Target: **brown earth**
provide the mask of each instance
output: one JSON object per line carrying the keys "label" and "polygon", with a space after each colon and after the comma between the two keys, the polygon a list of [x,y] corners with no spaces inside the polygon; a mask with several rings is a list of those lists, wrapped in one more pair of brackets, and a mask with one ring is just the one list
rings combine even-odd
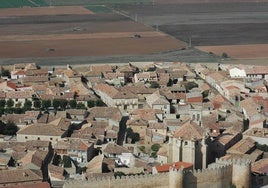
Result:
{"label": "brown earth", "polygon": [[[156,4],[180,4],[197,3],[226,3],[243,2],[254,2],[251,0],[151,0]],[[268,2],[268,0],[258,0],[255,2]]]}
{"label": "brown earth", "polygon": [[241,59],[256,58],[268,58],[268,44],[257,44],[253,45],[235,45],[215,46],[201,46],[195,47],[198,49],[202,51],[209,52],[211,52],[217,55],[221,56],[223,52],[227,53],[231,58]]}
{"label": "brown earth", "polygon": [[60,7],[33,7],[15,8],[11,8],[1,9],[0,13],[0,17],[4,17],[21,16],[28,16],[47,15],[59,15],[72,14],[76,15],[87,14],[92,14],[94,13],[85,8],[81,6],[62,6]]}
{"label": "brown earth", "polygon": [[149,54],[154,53],[174,50],[184,48],[185,44],[170,37],[166,36],[155,36],[151,37],[146,37],[136,38],[132,37],[110,38],[101,38],[83,39],[79,39],[45,40],[23,41],[4,41],[0,42],[0,58],[12,58],[35,57],[47,57],[80,56],[97,56],[120,55],[126,55]]}

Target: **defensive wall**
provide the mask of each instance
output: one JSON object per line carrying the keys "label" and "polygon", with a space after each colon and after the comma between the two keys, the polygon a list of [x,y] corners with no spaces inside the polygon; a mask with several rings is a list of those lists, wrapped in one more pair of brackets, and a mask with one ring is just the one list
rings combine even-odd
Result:
{"label": "defensive wall", "polygon": [[92,178],[88,180],[78,181],[74,180],[68,181],[64,184],[64,188],[74,188],[72,187],[81,188],[98,188],[102,187],[117,188],[135,188],[139,187],[148,188],[208,188],[206,187],[215,188],[229,188],[232,184],[236,186],[236,188],[250,188],[251,180],[251,172],[250,174],[251,166],[250,161],[246,160],[216,160],[216,162],[211,165],[207,168],[202,170],[187,171],[179,170],[175,170],[174,171],[172,167],[169,172],[165,173],[156,174],[156,175],[149,174],[134,176],[123,176],[120,178],[108,177],[96,178]]}

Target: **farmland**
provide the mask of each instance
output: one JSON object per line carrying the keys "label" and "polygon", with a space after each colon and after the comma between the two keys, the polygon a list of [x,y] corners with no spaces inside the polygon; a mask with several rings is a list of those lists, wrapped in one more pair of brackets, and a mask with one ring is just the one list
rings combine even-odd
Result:
{"label": "farmland", "polygon": [[48,4],[43,0],[0,0],[0,8],[7,8],[24,7],[34,7],[47,6]]}
{"label": "farmland", "polygon": [[191,36],[192,40],[192,45],[196,46],[211,45],[244,44],[267,43],[268,41],[267,31],[268,27],[268,3],[228,3],[224,4],[214,3],[209,4],[187,4],[139,5],[134,6],[122,5],[120,6],[120,10],[133,18],[136,14],[139,21],[153,27],[157,27],[162,31],[186,42],[187,42]]}
{"label": "farmland", "polygon": [[185,47],[185,43],[175,39],[163,33],[157,32],[151,28],[139,23],[133,21],[123,16],[114,13],[98,14],[94,14],[89,10],[83,7],[77,6],[70,6],[68,7],[47,7],[12,9],[3,9],[0,14],[0,57],[4,58],[51,57],[89,56],[129,55],[138,55],[165,52],[166,51],[179,50]]}

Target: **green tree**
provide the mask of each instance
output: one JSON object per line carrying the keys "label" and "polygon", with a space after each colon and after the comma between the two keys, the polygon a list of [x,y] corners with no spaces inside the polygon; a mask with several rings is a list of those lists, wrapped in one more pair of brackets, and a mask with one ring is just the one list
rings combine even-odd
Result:
{"label": "green tree", "polygon": [[209,90],[206,90],[202,92],[202,94],[203,98],[204,98],[208,97],[209,93]]}
{"label": "green tree", "polygon": [[10,71],[5,69],[3,69],[1,73],[1,76],[6,77],[10,77]]}
{"label": "green tree", "polygon": [[6,104],[6,100],[2,100],[4,99],[0,100],[0,107],[4,108]]}
{"label": "green tree", "polygon": [[123,172],[118,171],[114,173],[115,178],[119,177],[122,178],[120,177],[125,176],[127,175]]}
{"label": "green tree", "polygon": [[69,156],[63,155],[63,161],[62,159],[64,167],[64,168],[68,168],[72,167],[71,160],[71,158]]}
{"label": "green tree", "polygon": [[9,101],[6,102],[7,107],[10,108],[14,106],[14,102],[11,98],[7,100]]}
{"label": "green tree", "polygon": [[52,103],[52,104],[55,109],[62,108],[60,109],[65,110],[68,103],[68,101],[64,99],[54,99]]}
{"label": "green tree", "polygon": [[227,53],[225,52],[222,53],[222,58],[228,58],[229,57]]}
{"label": "green tree", "polygon": [[140,141],[140,137],[139,133],[134,132],[131,136],[132,141],[130,142],[132,143],[136,143],[136,142]]}
{"label": "green tree", "polygon": [[32,101],[26,100],[23,107],[24,111],[26,111],[31,110],[32,106]]}
{"label": "green tree", "polygon": [[87,103],[88,108],[91,108],[95,106],[95,101],[93,100],[88,100]]}
{"label": "green tree", "polygon": [[61,160],[61,156],[55,153],[54,158],[53,156],[52,164],[58,166],[60,164]]}
{"label": "green tree", "polygon": [[16,133],[18,130],[18,128],[14,122],[8,121],[6,125],[5,124],[4,134],[7,135],[16,135]]}
{"label": "green tree", "polygon": [[40,100],[35,100],[34,103],[34,108],[38,109],[41,108],[41,104],[42,105]]}
{"label": "green tree", "polygon": [[99,98],[96,102],[96,106],[105,106],[105,103],[100,99]]}
{"label": "green tree", "polygon": [[85,105],[81,102],[79,102],[76,107],[78,109],[87,109]]}
{"label": "green tree", "polygon": [[159,145],[161,144],[154,144],[151,146],[151,150],[155,152],[158,152],[161,146]]}
{"label": "green tree", "polygon": [[150,87],[153,88],[159,88],[160,86],[157,82],[153,81],[153,83],[152,81]]}
{"label": "green tree", "polygon": [[51,100],[42,100],[42,108],[46,109],[50,107],[51,107]]}
{"label": "green tree", "polygon": [[76,100],[70,100],[69,102],[70,108],[75,109],[77,105],[77,104]]}
{"label": "green tree", "polygon": [[198,86],[198,84],[192,81],[193,82],[187,82],[185,85],[186,90],[187,92],[194,88],[197,88]]}

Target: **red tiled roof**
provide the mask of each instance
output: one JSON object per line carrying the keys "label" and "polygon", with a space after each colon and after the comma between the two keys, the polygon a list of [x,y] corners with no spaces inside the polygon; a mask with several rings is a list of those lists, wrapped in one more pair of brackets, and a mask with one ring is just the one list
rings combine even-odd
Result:
{"label": "red tiled roof", "polygon": [[177,162],[173,163],[175,164],[165,164],[157,166],[155,166],[155,167],[158,172],[158,173],[165,172],[169,172],[169,170],[172,166],[172,168],[178,170],[182,168],[185,169],[191,169],[193,168],[193,164],[191,163],[184,162],[179,161]]}

